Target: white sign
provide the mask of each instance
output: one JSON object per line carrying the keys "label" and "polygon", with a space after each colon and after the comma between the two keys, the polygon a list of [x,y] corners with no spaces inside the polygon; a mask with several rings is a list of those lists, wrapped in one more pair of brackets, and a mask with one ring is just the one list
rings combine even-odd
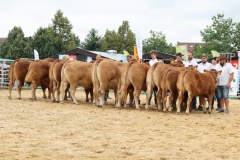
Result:
{"label": "white sign", "polygon": [[39,60],[39,55],[38,51],[34,49],[34,58],[35,60]]}
{"label": "white sign", "polygon": [[136,38],[136,44],[138,55],[139,58],[142,59],[142,40],[140,35],[137,31],[135,34]]}

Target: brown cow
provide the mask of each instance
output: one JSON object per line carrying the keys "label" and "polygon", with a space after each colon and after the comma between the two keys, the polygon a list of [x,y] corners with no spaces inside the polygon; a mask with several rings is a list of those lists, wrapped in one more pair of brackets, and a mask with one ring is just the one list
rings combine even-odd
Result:
{"label": "brown cow", "polygon": [[[48,88],[49,91],[49,85],[50,81],[49,76],[49,62],[53,62],[55,60],[51,58],[49,58],[42,60],[38,60],[33,62],[29,65],[28,72],[25,78],[25,82],[30,83],[32,83],[31,88],[31,100],[36,100],[36,90],[39,85],[43,85],[44,86],[43,90],[47,88]],[[48,92],[49,96],[47,97],[50,98],[51,97],[50,92]],[[45,94],[44,97],[46,96]]]}
{"label": "brown cow", "polygon": [[[123,64],[124,63],[114,61],[109,59],[104,59],[103,58],[96,60],[94,63],[92,71],[92,78],[94,86],[93,93],[94,93],[95,103],[96,106],[102,106],[105,104],[104,97],[107,88],[108,89],[113,89],[115,94],[115,102],[117,102],[118,98],[118,94],[117,94],[120,82],[120,78],[121,74],[120,68],[124,68],[124,65],[128,64],[127,63]],[[118,65],[122,65],[123,67],[122,67]]]}
{"label": "brown cow", "polygon": [[[49,62],[49,72],[50,84],[49,89],[50,87],[50,93],[52,93],[52,101],[55,102],[59,102],[60,91],[61,75],[61,71],[63,66],[65,62],[68,62],[65,60],[60,60],[58,59],[53,62]],[[65,91],[65,95],[64,99],[67,99],[67,90]],[[57,90],[57,96],[55,99],[55,93]]]}
{"label": "brown cow", "polygon": [[24,80],[28,71],[28,68],[31,62],[30,60],[18,59],[16,59],[10,66],[9,73],[8,71],[8,76],[10,81],[9,82],[9,94],[8,98],[11,99],[12,99],[12,97],[11,92],[13,87],[16,80],[18,80],[18,99],[21,99],[21,91],[24,84]]}
{"label": "brown cow", "polygon": [[123,99],[124,107],[126,107],[127,94],[127,90],[130,85],[132,85],[134,88],[134,92],[133,92],[136,108],[137,109],[139,109],[139,97],[142,90],[146,91],[147,87],[146,86],[146,78],[149,67],[149,66],[145,64],[141,64],[133,62],[130,62],[126,67],[124,72],[122,73],[121,78],[121,87],[119,90],[120,94],[119,92],[121,98],[118,99],[118,102],[117,107],[120,107],[120,103],[121,99]]}
{"label": "brown cow", "polygon": [[92,79],[91,74],[93,63],[90,63],[77,61],[73,60],[75,61],[69,61],[64,64],[62,68],[61,75],[61,82],[60,95],[60,99],[61,103],[64,103],[64,95],[65,91],[67,88],[68,84],[70,84],[70,90],[71,96],[73,100],[73,103],[78,104],[79,104],[76,99],[75,94],[76,89],[78,85],[83,87],[85,89],[92,89],[93,87]]}
{"label": "brown cow", "polygon": [[[202,73],[196,71],[190,70],[181,71],[179,74],[177,82],[178,95],[177,104],[177,113],[180,113],[180,105],[182,101],[184,93],[187,92],[188,92],[188,96],[186,113],[188,114],[189,112],[189,108],[191,108],[191,102],[193,97],[196,96],[200,96],[208,98],[209,110],[208,110],[210,115],[212,108],[211,103],[212,105],[212,100],[214,95],[216,86],[215,84],[218,72],[214,69],[213,69],[208,72]],[[204,105],[203,108],[204,113],[206,113],[206,109]]]}
{"label": "brown cow", "polygon": [[[179,67],[183,67],[184,66],[182,62],[176,62],[172,64],[163,64],[163,62],[157,62],[159,63],[155,63],[148,71],[147,78],[146,84],[147,83],[146,101],[148,103],[150,98],[154,87],[156,87],[157,91],[156,95],[157,99],[158,110],[162,110],[163,105],[162,102],[162,93],[161,84],[162,78],[166,72],[165,71],[171,68]],[[150,104],[146,103],[145,109],[149,109],[149,105]]]}

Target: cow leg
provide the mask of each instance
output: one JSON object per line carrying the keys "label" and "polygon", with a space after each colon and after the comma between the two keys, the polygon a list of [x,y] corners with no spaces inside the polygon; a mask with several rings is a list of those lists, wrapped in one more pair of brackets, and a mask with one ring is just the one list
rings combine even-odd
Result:
{"label": "cow leg", "polygon": [[22,82],[20,81],[18,81],[18,98],[16,98],[20,100],[21,98],[21,93],[22,87],[24,84],[23,80]]}
{"label": "cow leg", "polygon": [[205,97],[201,96],[199,96],[199,102],[201,107],[202,105],[203,109],[203,113],[206,113],[206,104]]}
{"label": "cow leg", "polygon": [[167,90],[163,89],[162,92],[163,108],[163,112],[166,112],[166,108],[167,96]]}
{"label": "cow leg", "polygon": [[79,104],[76,99],[75,95],[76,87],[77,89],[77,84],[71,84],[70,87],[70,92],[73,102],[73,103],[78,104]]}
{"label": "cow leg", "polygon": [[29,97],[30,101],[36,100],[36,93],[35,93],[38,85],[37,85],[34,83],[32,83],[31,88],[31,95],[30,99]]}
{"label": "cow leg", "polygon": [[191,107],[191,103],[194,96],[194,94],[190,92],[188,92],[188,96],[187,105],[186,112],[184,113],[189,114],[189,110]]}
{"label": "cow leg", "polygon": [[116,107],[119,108],[121,107],[122,95],[121,97],[122,92],[122,88],[121,88],[117,91],[116,95],[117,93],[118,95],[119,96],[117,102],[116,100],[117,104],[116,102]]}
{"label": "cow leg", "polygon": [[149,111],[149,102],[151,95],[153,91],[153,88],[149,85],[147,86],[146,97],[146,102],[145,109],[148,109]]}
{"label": "cow leg", "polygon": [[[51,97],[52,102],[56,102],[55,94],[57,87],[57,85],[55,81],[53,81],[52,84],[52,88],[53,89],[49,89],[53,91],[50,91],[52,95],[52,99]],[[51,88],[51,86],[49,87]],[[51,82],[50,83],[51,85]]]}
{"label": "cow leg", "polygon": [[173,107],[174,98],[177,99],[174,97],[174,93],[170,90],[169,100],[168,107],[168,111],[171,112]]}
{"label": "cow leg", "polygon": [[43,85],[41,85],[41,86],[43,93],[43,98],[47,98],[46,93],[46,87]]}
{"label": "cow leg", "polygon": [[135,87],[134,88],[134,92],[133,92],[135,104],[137,110],[140,110],[139,103],[139,98],[141,90],[140,90]]}
{"label": "cow leg", "polygon": [[68,86],[69,83],[65,81],[61,81],[60,88],[60,99],[61,103],[64,103],[64,99],[66,88],[67,90]]}
{"label": "cow leg", "polygon": [[86,102],[89,102],[89,100],[88,96],[90,91],[88,90],[90,89],[84,89],[85,91],[85,95],[86,99],[85,97]]}
{"label": "cow leg", "polygon": [[161,87],[159,87],[156,94],[157,101],[158,107],[158,111],[161,111],[163,107],[162,102],[162,90],[159,88]]}
{"label": "cow leg", "polygon": [[16,80],[14,79],[10,79],[9,84],[9,93],[8,97],[11,101],[12,98],[12,95],[11,94],[14,83]]}
{"label": "cow leg", "polygon": [[[57,91],[56,100],[57,103],[59,103],[60,99],[60,83],[58,82],[56,82],[56,90],[54,92],[54,96],[56,91]],[[66,94],[66,90],[65,92],[64,99],[65,99]]]}
{"label": "cow leg", "polygon": [[105,94],[107,87],[107,85],[105,84],[100,84],[99,90],[98,91],[98,95],[99,105],[97,106],[104,107],[102,106],[106,103],[104,103]]}
{"label": "cow leg", "polygon": [[210,115],[212,112],[212,102],[214,95],[210,95],[212,96],[208,96],[208,106],[209,104],[208,109],[209,107],[208,112]]}
{"label": "cow leg", "polygon": [[179,91],[178,98],[176,104],[177,102],[177,114],[181,113],[180,112],[180,106],[184,96],[184,93],[181,91]]}

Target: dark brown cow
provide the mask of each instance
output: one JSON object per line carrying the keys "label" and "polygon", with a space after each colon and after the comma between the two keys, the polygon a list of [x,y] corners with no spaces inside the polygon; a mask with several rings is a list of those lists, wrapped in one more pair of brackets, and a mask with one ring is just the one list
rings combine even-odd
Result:
{"label": "dark brown cow", "polygon": [[18,99],[21,99],[21,91],[24,84],[24,80],[28,71],[28,68],[31,62],[30,60],[18,59],[16,59],[10,66],[9,73],[8,71],[8,76],[10,81],[9,82],[9,94],[8,98],[11,99],[12,99],[12,94],[11,96],[12,89],[16,80],[18,80]]}
{"label": "dark brown cow", "polygon": [[121,98],[123,100],[124,106],[125,108],[126,106],[127,94],[127,90],[130,85],[132,85],[134,89],[134,92],[133,92],[136,108],[137,109],[139,109],[139,97],[142,90],[145,91],[146,91],[147,87],[146,86],[146,78],[149,67],[149,66],[145,64],[141,64],[134,62],[130,62],[126,67],[124,72],[121,75],[121,87],[119,90],[120,98],[118,99],[118,103],[117,107],[120,107]]}
{"label": "dark brown cow", "polygon": [[78,61],[68,61],[63,65],[61,73],[61,82],[60,95],[60,99],[61,103],[64,103],[64,95],[65,91],[67,88],[68,84],[70,84],[70,91],[72,99],[75,104],[79,104],[76,99],[75,94],[76,89],[78,85],[83,87],[85,89],[92,89],[93,87],[92,79],[91,74],[93,63],[82,62]]}
{"label": "dark brown cow", "polygon": [[[38,86],[41,85],[45,86],[43,89],[42,87],[43,91],[45,88],[46,87],[49,91],[49,85],[50,81],[49,76],[49,62],[53,62],[55,60],[51,58],[49,58],[42,60],[38,60],[33,62],[29,65],[28,72],[25,78],[25,82],[30,83],[32,83],[31,88],[31,100],[36,100],[36,93],[35,93]],[[48,98],[51,98],[50,91],[47,93],[49,94]],[[46,96],[45,94],[44,96]]]}
{"label": "dark brown cow", "polygon": [[[213,97],[215,92],[216,85],[215,84],[218,72],[215,70],[213,69],[208,72],[202,73],[196,71],[190,70],[181,71],[179,74],[177,82],[178,95],[177,104],[177,113],[181,112],[180,111],[180,105],[184,96],[184,92],[188,92],[188,96],[186,113],[188,114],[189,112],[189,108],[191,108],[191,102],[193,97],[196,96],[200,96],[205,97],[208,99],[209,109],[209,113],[211,113],[211,111],[212,105],[211,107]],[[206,113],[206,109],[204,105],[203,108],[204,113]]]}

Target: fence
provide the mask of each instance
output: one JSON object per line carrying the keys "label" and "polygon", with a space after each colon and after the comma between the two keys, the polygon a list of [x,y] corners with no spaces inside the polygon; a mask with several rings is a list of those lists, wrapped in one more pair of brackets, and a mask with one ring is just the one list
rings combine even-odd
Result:
{"label": "fence", "polygon": [[9,70],[7,69],[2,70],[1,68],[0,73],[0,89],[4,89],[8,88],[9,78],[8,79],[8,74]]}

